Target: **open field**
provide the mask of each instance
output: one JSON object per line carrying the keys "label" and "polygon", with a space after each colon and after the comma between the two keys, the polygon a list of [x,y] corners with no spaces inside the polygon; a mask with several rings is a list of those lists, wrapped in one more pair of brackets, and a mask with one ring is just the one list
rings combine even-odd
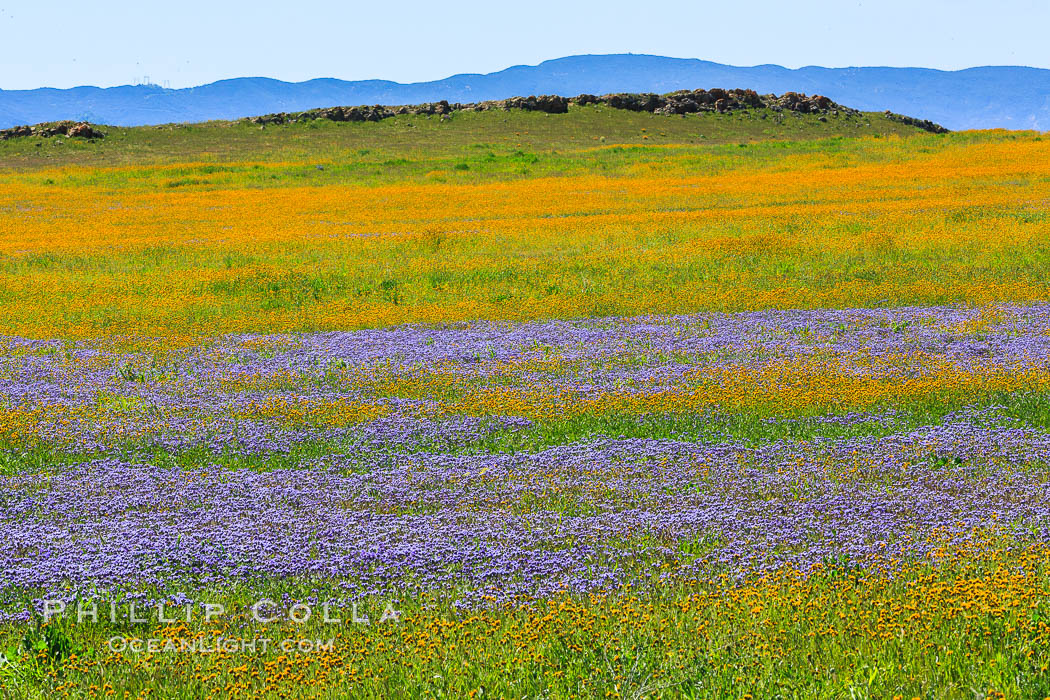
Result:
{"label": "open field", "polygon": [[[1027,698],[1047,693],[1050,494],[1050,364],[1050,310],[1033,306],[979,310],[937,309],[788,312],[387,330],[313,335],[236,337],[157,355],[115,351],[109,343],[17,342],[7,348],[5,434],[2,604],[15,665],[8,682],[80,693],[109,687],[165,697],[241,695],[386,696],[408,687],[410,694],[579,695],[816,695],[849,689],[871,696],[965,697],[996,690]],[[323,653],[178,652],[216,639],[335,640]],[[285,616],[295,601],[333,605],[344,625],[255,622],[250,610],[261,599]],[[172,607],[221,603],[229,613],[219,622],[151,622],[158,600]],[[39,661],[19,649],[22,622],[56,593],[71,612],[28,636]],[[75,597],[119,603],[116,623],[75,624]],[[150,655],[107,645],[115,634],[176,646]],[[377,622],[388,602],[405,615],[404,623]],[[130,603],[147,605],[140,625],[125,621]],[[345,621],[354,600],[373,625]]]}
{"label": "open field", "polygon": [[1035,133],[924,134],[872,114],[851,124],[789,116],[778,126],[757,115],[666,117],[578,108],[564,116],[514,112],[457,115],[451,122],[399,117],[376,124],[208,125],[113,132],[101,143],[0,142],[0,693],[16,697],[672,697],[1047,698],[1050,685],[1050,140]]}
{"label": "open field", "polygon": [[[1046,204],[1050,196],[1050,139],[1003,133],[760,142],[710,147],[690,144],[603,146],[590,142],[573,150],[531,150],[489,143],[455,146],[424,141],[417,155],[393,159],[388,151],[341,159],[319,147],[296,161],[225,161],[91,168],[8,169],[0,174],[0,325],[18,336],[88,338],[101,334],[196,337],[231,332],[309,331],[477,319],[528,319],[710,310],[1028,301],[1046,299]],[[690,118],[625,115],[657,133],[691,123]],[[543,124],[572,115],[521,114]],[[340,128],[398,128],[391,121]]]}

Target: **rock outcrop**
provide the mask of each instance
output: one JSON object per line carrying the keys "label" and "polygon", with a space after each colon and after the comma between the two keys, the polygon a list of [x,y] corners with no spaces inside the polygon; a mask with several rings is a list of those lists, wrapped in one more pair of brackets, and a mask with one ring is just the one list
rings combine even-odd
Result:
{"label": "rock outcrop", "polygon": [[0,131],[0,140],[7,140],[12,138],[36,136],[41,137],[65,136],[74,138],[93,139],[105,138],[105,133],[86,122],[61,121],[63,122],[48,123],[31,126],[18,126]]}
{"label": "rock outcrop", "polygon": [[[661,95],[653,93],[618,93],[599,96],[584,94],[571,98],[549,95],[522,97],[467,103],[451,103],[444,101],[416,105],[336,107],[289,113],[284,112],[248,118],[249,122],[260,125],[289,123],[321,119],[336,121],[377,121],[397,115],[409,114],[446,116],[461,111],[481,111],[517,109],[555,114],[567,112],[570,105],[604,105],[615,109],[658,114],[680,115],[702,112],[726,113],[752,109],[770,109],[777,112],[787,111],[805,114],[827,114],[858,115],[858,111],[838,104],[824,96],[789,92],[782,95],[760,95],[752,89],[683,90]],[[924,128],[916,119],[916,126]]]}
{"label": "rock outcrop", "polygon": [[904,115],[893,113],[887,109],[884,114],[888,119],[934,133],[949,133],[948,129],[929,120],[922,120]]}
{"label": "rock outcrop", "polygon": [[556,114],[567,112],[571,100],[560,96],[540,95],[542,96],[519,97],[474,103],[450,103],[445,100],[437,102],[414,105],[391,106],[373,105],[375,106],[335,107],[318,109],[289,113],[285,112],[247,118],[249,122],[260,125],[289,123],[321,119],[354,122],[375,121],[404,114],[445,116],[460,111],[481,111],[518,109]]}

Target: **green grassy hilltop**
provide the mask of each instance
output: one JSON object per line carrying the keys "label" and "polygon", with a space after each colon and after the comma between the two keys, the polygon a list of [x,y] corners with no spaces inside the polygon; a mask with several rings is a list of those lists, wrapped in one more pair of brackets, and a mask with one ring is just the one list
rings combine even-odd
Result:
{"label": "green grassy hilltop", "polygon": [[15,170],[81,165],[100,167],[186,162],[267,161],[366,160],[372,169],[402,171],[412,161],[483,157],[488,151],[578,152],[604,145],[725,144],[769,140],[810,140],[841,137],[923,133],[919,128],[897,121],[882,113],[829,116],[755,109],[724,114],[707,112],[685,115],[661,115],[596,106],[573,106],[566,115],[520,110],[455,113],[445,118],[434,115],[401,115],[378,122],[336,122],[321,120],[262,126],[243,121],[137,127],[102,127],[107,137],[96,140],[26,137],[0,141],[0,169]]}

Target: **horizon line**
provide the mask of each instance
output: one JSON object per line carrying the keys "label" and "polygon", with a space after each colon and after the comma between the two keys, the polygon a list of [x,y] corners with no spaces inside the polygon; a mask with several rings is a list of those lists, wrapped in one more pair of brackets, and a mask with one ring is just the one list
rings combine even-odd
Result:
{"label": "horizon line", "polygon": [[164,87],[156,82],[128,83],[104,86],[87,84],[63,88],[48,86],[8,89],[0,87],[0,92],[31,92],[47,90],[68,91],[85,89],[106,90],[125,88],[158,88],[162,91],[173,92],[207,87],[221,83],[245,80],[263,80],[292,85],[300,85],[317,81],[334,81],[344,83],[385,83],[401,87],[432,84],[463,77],[486,77],[521,68],[537,68],[548,63],[578,58],[640,57],[704,63],[732,68],[743,69],[772,68],[795,72],[810,69],[835,70],[862,70],[866,69],[905,70],[917,70],[944,73],[956,73],[984,69],[1019,69],[1043,71],[1050,71],[1050,68],[1023,65],[997,64],[978,65],[955,69],[944,69],[919,66],[864,65],[848,66],[826,66],[811,64],[793,68],[773,63],[746,65],[726,64],[704,59],[629,52],[604,54],[572,54],[544,60],[535,64],[516,64],[488,73],[464,72],[452,74],[439,79],[402,82],[381,78],[370,78],[352,79],[321,76],[299,80],[286,80],[260,75],[254,76],[246,75],[221,78],[205,83],[175,88]]}

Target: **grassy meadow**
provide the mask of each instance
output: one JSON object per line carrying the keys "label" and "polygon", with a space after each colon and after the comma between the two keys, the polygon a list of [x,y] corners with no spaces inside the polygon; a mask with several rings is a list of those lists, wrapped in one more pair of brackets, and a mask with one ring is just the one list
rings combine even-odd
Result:
{"label": "grassy meadow", "polygon": [[783,128],[751,115],[657,116],[581,107],[567,115],[464,113],[446,123],[423,117],[400,117],[375,124],[305,123],[259,129],[245,124],[119,130],[99,143],[22,138],[0,146],[0,321],[10,334],[36,338],[117,335],[197,337],[232,332],[310,331],[477,319],[529,319],[711,310],[1023,301],[1044,298],[1046,202],[1050,182],[1040,168],[1050,153],[1050,141],[1024,133],[908,134],[880,114],[867,120],[785,116]]}
{"label": "grassy meadow", "polygon": [[752,112],[667,116],[576,106],[563,116],[515,111],[396,117],[376,123],[309,122],[262,128],[245,122],[115,129],[101,140],[23,138],[0,142],[0,648],[0,696],[20,698],[428,697],[1048,698],[1050,685],[1050,138],[1031,132],[924,133],[876,113],[845,117]]}

